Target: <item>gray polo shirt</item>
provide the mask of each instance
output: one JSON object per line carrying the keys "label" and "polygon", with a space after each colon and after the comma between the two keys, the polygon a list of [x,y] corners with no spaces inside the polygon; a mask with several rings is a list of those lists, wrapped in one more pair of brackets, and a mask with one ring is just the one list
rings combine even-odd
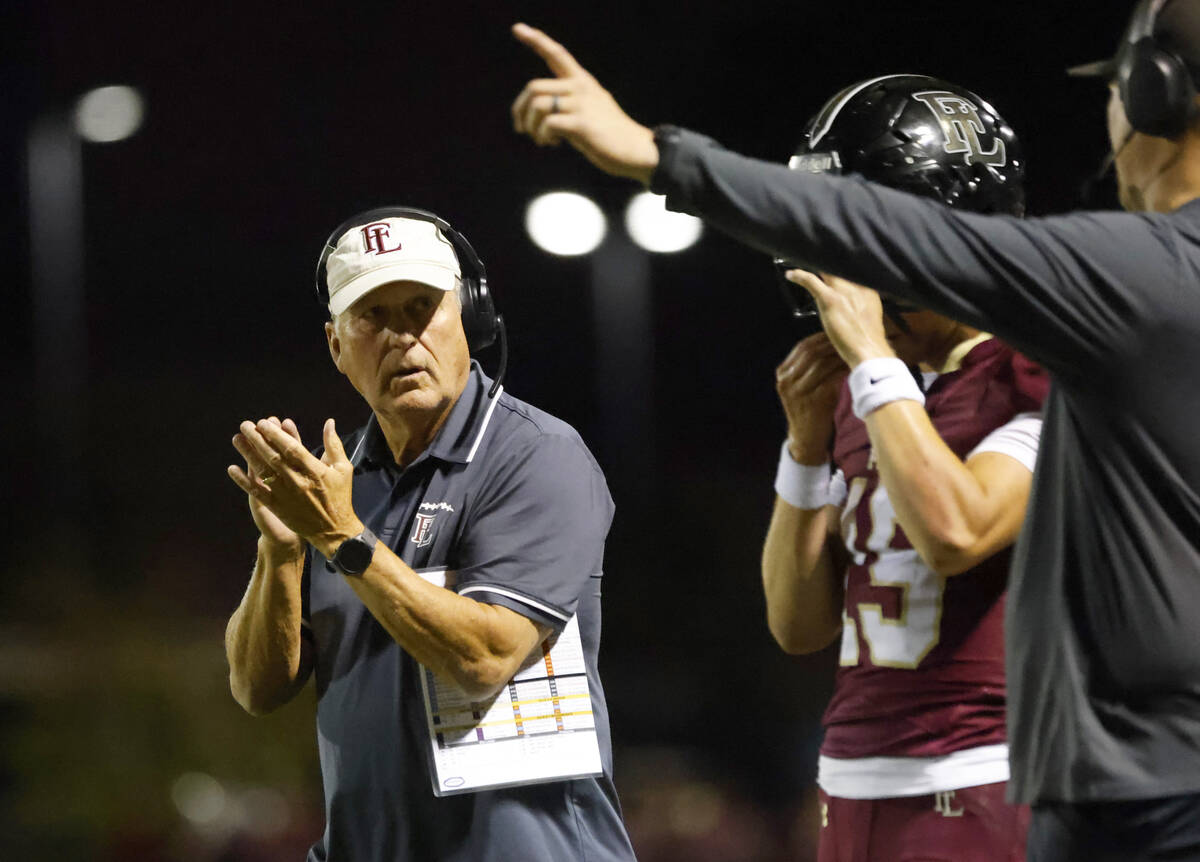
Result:
{"label": "gray polo shirt", "polygon": [[1029,220],[966,213],[857,179],[812,175],[738,156],[702,136],[684,132],[664,139],[652,189],[668,195],[668,207],[694,214],[761,251],[810,264],[995,333],[1049,369],[1052,377],[1029,513],[1015,551],[1006,617],[1011,793],[1021,802],[1152,798],[1200,791],[1200,402],[1200,200],[1169,214],[1088,213]]}
{"label": "gray polo shirt", "polygon": [[360,519],[416,572],[453,570],[458,594],[504,606],[558,631],[577,614],[604,769],[603,776],[437,798],[432,791],[419,667],[371,615],[342,577],[311,547],[303,585],[305,633],[315,643],[315,673],[318,697],[317,730],[327,815],[326,833],[309,852],[309,862],[400,862],[404,860],[601,860],[633,860],[613,784],[608,715],[596,664],[601,624],[600,591],[604,543],[614,509],[600,468],[574,429],[565,423],[502,392],[489,399],[490,381],[473,362],[468,384],[430,447],[403,470],[397,466],[374,419],[343,442],[355,466],[353,504]]}

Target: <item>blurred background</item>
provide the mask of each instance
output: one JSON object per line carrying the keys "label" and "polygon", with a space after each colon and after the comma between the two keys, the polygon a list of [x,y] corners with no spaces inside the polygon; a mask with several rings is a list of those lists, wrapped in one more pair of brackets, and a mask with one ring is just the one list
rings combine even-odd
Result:
{"label": "blurred background", "polygon": [[[1031,213],[1068,211],[1106,149],[1103,88],[1065,79],[1065,66],[1109,55],[1132,4],[1028,0],[1003,3],[912,2],[564,3],[214,3],[17,1],[0,6],[5,260],[8,322],[1,337],[3,554],[0,573],[0,824],[8,857],[30,860],[298,860],[323,827],[312,691],[266,719],[246,716],[228,695],[222,631],[248,580],[256,537],[242,495],[224,474],[240,419],[290,415],[312,442],[327,415],[345,432],[366,420],[366,408],[329,362],[311,276],[321,241],[349,213],[393,202],[435,210],[468,236],[485,262],[512,341],[507,390],[577,425],[605,467],[618,507],[607,554],[602,669],[612,714],[618,788],[642,860],[811,860],[817,827],[813,786],[822,708],[831,688],[835,656],[785,657],[766,631],[757,567],[783,422],[773,389],[773,370],[801,333],[785,315],[768,260],[709,230],[676,254],[641,250],[623,223],[634,185],[601,176],[571,150],[541,150],[511,132],[508,105],[527,79],[545,72],[507,33],[513,20],[537,24],[565,43],[638,120],[696,127],[742,153],[784,161],[808,116],[844,84],[893,71],[945,76],[984,94],[1019,131],[1027,154]],[[526,208],[537,195],[567,189],[592,199],[608,228],[594,251],[565,257],[541,250],[526,231]],[[130,86],[86,107],[77,125],[79,100],[97,87]]]}

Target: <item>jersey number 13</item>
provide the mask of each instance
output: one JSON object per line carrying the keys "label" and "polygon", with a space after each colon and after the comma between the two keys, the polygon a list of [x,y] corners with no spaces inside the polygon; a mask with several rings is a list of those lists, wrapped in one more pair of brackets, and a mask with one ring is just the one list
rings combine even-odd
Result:
{"label": "jersey number 13", "polygon": [[[841,530],[845,545],[852,556],[852,566],[869,572],[869,587],[851,584],[847,576],[840,663],[843,667],[861,664],[859,631],[868,649],[870,664],[881,667],[915,669],[938,643],[946,578],[932,571],[913,549],[893,549],[899,525],[886,488],[880,482],[870,497],[868,510],[870,528],[866,536],[859,534],[857,514],[869,483],[867,477],[856,477],[851,481],[841,517]],[[888,613],[882,600],[890,592],[896,597],[887,603]]]}

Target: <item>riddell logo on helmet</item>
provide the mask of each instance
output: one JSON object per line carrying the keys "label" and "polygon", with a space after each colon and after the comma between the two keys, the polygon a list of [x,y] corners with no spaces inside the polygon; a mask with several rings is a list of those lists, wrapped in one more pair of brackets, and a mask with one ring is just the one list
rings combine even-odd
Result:
{"label": "riddell logo on helmet", "polygon": [[942,91],[927,91],[913,94],[913,98],[925,104],[940,124],[946,141],[944,149],[947,154],[965,153],[965,163],[971,165],[981,163],[988,166],[1001,167],[1007,163],[1004,140],[995,139],[993,148],[989,151],[984,150],[979,137],[987,131],[979,116],[977,107],[970,101],[953,93]]}
{"label": "riddell logo on helmet", "polygon": [[385,246],[390,236],[390,226],[385,222],[376,222],[365,226],[361,228],[364,249],[364,253],[379,255],[396,251],[401,249],[401,244],[398,240],[393,248]]}

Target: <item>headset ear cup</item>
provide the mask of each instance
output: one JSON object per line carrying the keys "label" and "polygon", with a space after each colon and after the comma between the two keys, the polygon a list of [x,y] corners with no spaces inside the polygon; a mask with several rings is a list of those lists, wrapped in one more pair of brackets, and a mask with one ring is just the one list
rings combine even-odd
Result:
{"label": "headset ear cup", "polygon": [[1152,136],[1174,138],[1183,133],[1194,114],[1195,87],[1187,70],[1175,56],[1159,48],[1151,37],[1146,37],[1131,45],[1118,70],[1118,86],[1128,120],[1135,130]]}
{"label": "headset ear cup", "polygon": [[491,295],[488,290],[486,276],[477,279],[464,277],[460,297],[462,308],[461,314],[463,326],[469,349],[472,354],[493,344],[495,340],[498,326],[497,317]]}

